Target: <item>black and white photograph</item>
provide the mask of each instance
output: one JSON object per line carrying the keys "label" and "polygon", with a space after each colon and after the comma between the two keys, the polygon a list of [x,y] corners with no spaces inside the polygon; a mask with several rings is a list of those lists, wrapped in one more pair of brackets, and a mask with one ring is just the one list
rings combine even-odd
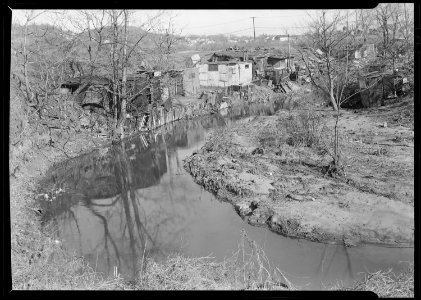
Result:
{"label": "black and white photograph", "polygon": [[10,200],[11,290],[133,290],[140,291],[183,290],[274,291],[280,296],[292,291],[369,292],[381,297],[415,297],[414,290],[414,196],[414,39],[414,3],[378,3],[371,8],[343,9],[33,9],[11,8],[10,55],[9,170]]}

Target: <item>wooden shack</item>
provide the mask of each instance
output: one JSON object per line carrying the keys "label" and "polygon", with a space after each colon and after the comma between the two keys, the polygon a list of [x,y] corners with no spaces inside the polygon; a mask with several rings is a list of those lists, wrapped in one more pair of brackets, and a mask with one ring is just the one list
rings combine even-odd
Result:
{"label": "wooden shack", "polygon": [[358,80],[359,84],[361,99],[362,106],[366,108],[371,107],[375,107],[379,106],[384,105],[384,99],[396,97],[397,92],[399,92],[399,84],[402,80],[402,76],[388,72],[381,72],[375,71],[370,73],[361,75]]}
{"label": "wooden shack", "polygon": [[111,98],[110,87],[110,81],[108,78],[99,76],[87,76],[82,76],[71,78],[62,83],[60,87],[61,89],[61,93],[67,93],[76,95],[75,101],[82,106],[93,106],[107,108],[110,106],[105,104],[108,104]]}
{"label": "wooden shack", "polygon": [[253,78],[252,69],[252,62],[247,62],[231,61],[225,62],[212,63],[211,62],[199,65],[199,75],[200,85],[206,87],[226,87],[234,85],[240,85],[247,84],[251,82]]}

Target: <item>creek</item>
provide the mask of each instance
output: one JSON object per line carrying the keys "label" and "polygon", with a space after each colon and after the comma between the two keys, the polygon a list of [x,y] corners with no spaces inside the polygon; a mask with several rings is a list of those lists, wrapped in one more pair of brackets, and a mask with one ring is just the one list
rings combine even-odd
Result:
{"label": "creek", "polygon": [[227,126],[239,119],[257,115],[272,115],[279,109],[285,108],[279,103],[272,103],[230,108],[218,114],[187,120],[180,120],[161,127],[157,130],[124,140],[121,144],[95,150],[79,157],[64,162],[51,169],[43,181],[43,187],[63,188],[64,192],[57,194],[52,202],[43,203],[49,207],[42,222],[54,225],[57,240],[67,249],[85,258],[96,271],[112,274],[115,266],[122,275],[128,278],[135,276],[137,263],[145,255],[161,261],[175,252],[191,257],[212,256],[219,261],[233,254],[240,242],[242,229],[264,249],[272,264],[282,270],[292,283],[303,289],[321,289],[339,281],[348,284],[357,278],[359,272],[373,272],[380,269],[398,272],[405,267],[405,261],[414,261],[414,248],[391,248],[374,245],[347,248],[342,245],[323,244],[284,237],[270,231],[266,228],[251,226],[238,216],[231,204],[223,202],[194,182],[192,177],[183,169],[183,159],[202,147],[208,135],[217,128]]}

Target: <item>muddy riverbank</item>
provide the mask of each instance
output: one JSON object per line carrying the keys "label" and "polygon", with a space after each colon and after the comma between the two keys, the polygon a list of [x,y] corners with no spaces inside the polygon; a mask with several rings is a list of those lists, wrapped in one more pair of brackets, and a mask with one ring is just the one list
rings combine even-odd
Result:
{"label": "muddy riverbank", "polygon": [[387,127],[375,117],[375,112],[365,112],[361,113],[343,112],[340,123],[342,160],[343,172],[329,177],[328,167],[331,160],[329,140],[335,122],[331,111],[322,109],[320,113],[320,127],[326,138],[316,146],[294,145],[291,141],[294,132],[288,129],[292,123],[301,118],[299,111],[281,111],[275,116],[259,116],[240,121],[230,127],[215,131],[202,148],[184,161],[184,167],[194,177],[196,182],[215,194],[220,199],[232,203],[239,215],[252,225],[265,226],[282,235],[322,242],[341,243],[350,246],[366,243],[377,243],[395,246],[411,246],[414,240],[413,175],[413,129],[405,127]]}

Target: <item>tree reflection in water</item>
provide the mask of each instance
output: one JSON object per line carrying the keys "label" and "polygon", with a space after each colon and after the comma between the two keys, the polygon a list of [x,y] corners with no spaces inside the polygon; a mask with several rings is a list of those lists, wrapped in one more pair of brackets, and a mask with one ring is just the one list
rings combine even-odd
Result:
{"label": "tree reflection in water", "polygon": [[[49,204],[49,210],[43,221],[56,220],[57,236],[62,238],[65,247],[77,250],[78,254],[84,256],[96,270],[111,274],[115,265],[121,274],[134,278],[140,267],[138,263],[144,253],[157,259],[165,258],[169,252],[180,251],[183,246],[181,240],[193,217],[202,214],[190,201],[197,201],[201,199],[202,188],[197,186],[183,169],[182,160],[196,144],[199,149],[204,142],[204,129],[223,127],[230,123],[230,119],[215,115],[191,120],[183,120],[166,125],[152,133],[144,134],[124,141],[107,149],[97,150],[62,163],[51,170],[47,180],[53,185],[66,188],[66,193],[58,197],[54,203]],[[255,111],[245,106],[235,109],[232,119],[241,118]]]}
{"label": "tree reflection in water", "polygon": [[119,272],[134,278],[139,270],[138,262],[144,252],[151,256],[163,258],[170,252],[179,251],[181,245],[177,240],[188,225],[187,214],[191,212],[192,206],[188,202],[189,185],[182,180],[175,181],[174,176],[185,172],[177,149],[188,148],[189,144],[202,142],[204,138],[204,127],[225,126],[225,119],[213,117],[175,123],[164,127],[157,132],[126,140],[102,153],[98,150],[63,163],[50,171],[49,181],[51,185],[65,187],[67,191],[50,204],[48,211],[44,216],[44,224],[53,219],[53,224],[57,229],[57,238],[62,239],[66,247],[76,249],[79,254],[84,256],[99,271],[111,273],[116,265]]}

